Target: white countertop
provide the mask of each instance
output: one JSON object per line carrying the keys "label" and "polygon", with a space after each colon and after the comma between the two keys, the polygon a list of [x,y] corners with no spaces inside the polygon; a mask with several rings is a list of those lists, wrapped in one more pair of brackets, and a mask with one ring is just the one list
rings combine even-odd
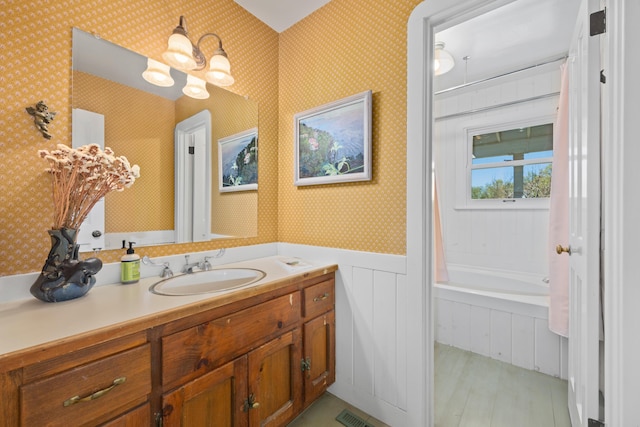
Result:
{"label": "white countertop", "polygon": [[223,296],[249,288],[257,290],[261,286],[295,276],[324,269],[328,271],[332,264],[315,263],[305,260],[308,265],[303,268],[288,267],[284,262],[292,257],[273,256],[253,260],[215,266],[214,268],[239,267],[258,269],[267,273],[264,278],[246,288],[218,293],[186,296],[164,296],[151,293],[149,287],[161,279],[157,277],[142,279],[137,283],[125,285],[119,283],[97,286],[90,290],[85,296],[65,302],[47,303],[34,298],[8,302],[0,304],[0,357],[22,350],[138,319],[152,316],[156,317],[169,310]]}

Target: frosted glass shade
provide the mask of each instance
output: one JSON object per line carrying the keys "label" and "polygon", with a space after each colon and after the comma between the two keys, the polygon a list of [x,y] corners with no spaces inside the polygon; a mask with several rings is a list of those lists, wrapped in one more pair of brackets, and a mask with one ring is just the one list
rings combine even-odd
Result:
{"label": "frosted glass shade", "polygon": [[147,81],[157,86],[166,87],[174,86],[174,81],[170,74],[170,67],[163,63],[154,60],[148,57],[147,64],[147,68],[142,74],[143,78]]}
{"label": "frosted glass shade", "polygon": [[201,79],[191,75],[187,75],[187,83],[182,90],[184,94],[190,97],[198,99],[206,99],[210,96],[206,88],[206,82]]}
{"label": "frosted glass shade", "polygon": [[204,77],[211,83],[218,86],[229,86],[234,83],[234,79],[231,75],[230,70],[230,64],[228,59],[225,55],[216,53],[210,60],[210,68]]}
{"label": "frosted glass shade", "polygon": [[434,71],[436,76],[443,74],[451,70],[454,66],[455,62],[452,56],[448,51],[444,50],[444,42],[439,42],[435,44],[434,59]]}
{"label": "frosted glass shade", "polygon": [[178,33],[174,33],[169,37],[167,50],[162,55],[164,60],[171,66],[180,70],[191,70],[196,68],[196,63],[193,57],[193,46],[190,40],[185,36]]}

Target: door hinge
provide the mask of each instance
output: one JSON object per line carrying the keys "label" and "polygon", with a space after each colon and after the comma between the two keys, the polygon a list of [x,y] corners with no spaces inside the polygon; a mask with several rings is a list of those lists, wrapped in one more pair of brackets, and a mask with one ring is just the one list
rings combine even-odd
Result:
{"label": "door hinge", "polygon": [[308,371],[310,371],[311,367],[311,363],[310,358],[306,358],[308,359],[302,359],[301,362],[301,369],[303,372]]}
{"label": "door hinge", "polygon": [[603,422],[589,418],[588,421],[588,427],[605,427],[605,426],[604,422]]}
{"label": "door hinge", "polygon": [[595,12],[590,15],[590,36],[593,36],[605,33],[606,31],[606,8],[602,10]]}
{"label": "door hinge", "polygon": [[155,423],[156,427],[162,427],[163,425],[163,416],[161,412],[158,412],[154,414],[155,416]]}
{"label": "door hinge", "polygon": [[192,155],[195,153],[195,147],[193,146],[189,146],[188,149],[188,153]]}

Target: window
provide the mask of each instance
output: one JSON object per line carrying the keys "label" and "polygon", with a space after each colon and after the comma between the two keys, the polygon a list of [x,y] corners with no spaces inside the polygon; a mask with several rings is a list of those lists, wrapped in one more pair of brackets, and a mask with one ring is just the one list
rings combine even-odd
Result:
{"label": "window", "polygon": [[553,150],[553,123],[546,123],[491,130],[484,129],[479,132],[468,130],[470,159],[467,163],[468,189],[468,196],[473,205],[476,201],[485,203],[489,201],[504,203],[514,203],[519,200],[530,199],[545,199],[550,197],[550,190]]}

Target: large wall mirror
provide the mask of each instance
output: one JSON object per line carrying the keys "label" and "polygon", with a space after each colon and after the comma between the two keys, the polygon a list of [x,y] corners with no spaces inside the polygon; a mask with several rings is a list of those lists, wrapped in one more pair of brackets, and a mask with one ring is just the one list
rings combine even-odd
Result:
{"label": "large wall mirror", "polygon": [[[148,58],[75,28],[73,32],[73,73],[72,77],[73,145],[78,146],[96,142],[93,137],[102,138],[104,146],[112,148],[116,155],[124,155],[131,163],[140,165],[141,176],[132,187],[122,192],[109,193],[104,200],[104,249],[122,248],[122,240],[135,241],[138,246],[143,246],[236,237],[253,237],[257,235],[257,184],[244,191],[220,192],[218,149],[218,141],[253,130],[257,140],[258,107],[256,102],[210,84],[205,87],[210,95],[208,99],[196,99],[185,95],[182,90],[186,83],[187,75],[174,69],[169,70],[174,82],[172,87],[160,87],[147,82],[141,75],[147,67]],[[204,149],[200,150],[198,143],[190,143],[188,138],[197,138],[198,131],[177,134],[181,127],[189,129],[193,121],[199,124],[201,116],[210,121],[205,136]],[[198,167],[193,165],[205,164],[205,169],[185,178],[184,169]],[[176,152],[179,138],[189,153]],[[251,145],[254,159],[257,163],[256,140]],[[97,117],[98,121],[81,119],[84,114]],[[187,195],[175,196],[186,188]],[[203,233],[202,220],[207,224]]]}

